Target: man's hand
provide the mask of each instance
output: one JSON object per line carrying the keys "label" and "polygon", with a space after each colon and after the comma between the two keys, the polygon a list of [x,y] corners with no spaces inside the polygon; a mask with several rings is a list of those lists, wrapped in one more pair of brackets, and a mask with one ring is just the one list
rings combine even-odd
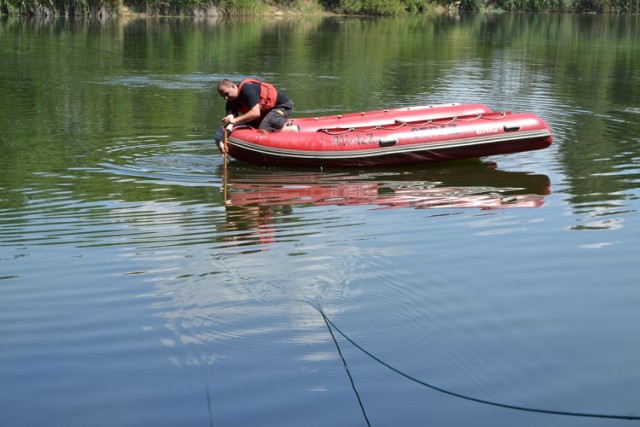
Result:
{"label": "man's hand", "polygon": [[227,127],[236,123],[236,120],[234,116],[232,115],[228,115],[224,117],[221,122],[222,122],[223,126]]}

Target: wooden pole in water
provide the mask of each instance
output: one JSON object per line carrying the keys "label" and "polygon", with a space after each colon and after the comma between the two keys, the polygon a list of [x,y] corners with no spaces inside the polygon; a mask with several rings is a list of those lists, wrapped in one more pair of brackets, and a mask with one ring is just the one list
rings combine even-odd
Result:
{"label": "wooden pole in water", "polygon": [[227,164],[227,149],[228,137],[227,130],[228,129],[224,128],[223,133],[223,145],[222,149],[224,160],[224,170],[226,176]]}
{"label": "wooden pole in water", "polygon": [[226,127],[223,130],[223,140],[222,151],[224,164],[223,169],[223,198],[225,205],[227,202],[227,180],[228,146],[227,147],[228,139],[228,131]]}

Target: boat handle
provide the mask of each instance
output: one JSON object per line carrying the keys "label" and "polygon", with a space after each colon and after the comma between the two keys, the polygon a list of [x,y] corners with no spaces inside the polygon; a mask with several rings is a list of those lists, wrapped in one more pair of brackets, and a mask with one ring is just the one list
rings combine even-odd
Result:
{"label": "boat handle", "polygon": [[507,132],[511,132],[520,130],[520,126],[504,126],[504,131]]}
{"label": "boat handle", "polygon": [[384,139],[380,139],[379,142],[379,146],[382,147],[387,147],[395,145],[398,141],[398,139],[396,138],[388,138]]}

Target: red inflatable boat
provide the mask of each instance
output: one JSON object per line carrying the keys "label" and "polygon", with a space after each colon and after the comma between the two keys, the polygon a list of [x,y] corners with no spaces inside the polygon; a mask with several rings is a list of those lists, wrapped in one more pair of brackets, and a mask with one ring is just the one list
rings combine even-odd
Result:
{"label": "red inflatable boat", "polygon": [[534,114],[524,113],[496,112],[481,104],[445,104],[421,107],[412,107],[328,116],[291,119],[288,124],[299,127],[299,132],[285,132],[263,133],[245,126],[235,127],[228,135],[227,152],[233,159],[255,164],[274,166],[312,166],[316,167],[389,166],[464,159],[520,152],[547,148],[552,142],[552,132],[546,123]]}

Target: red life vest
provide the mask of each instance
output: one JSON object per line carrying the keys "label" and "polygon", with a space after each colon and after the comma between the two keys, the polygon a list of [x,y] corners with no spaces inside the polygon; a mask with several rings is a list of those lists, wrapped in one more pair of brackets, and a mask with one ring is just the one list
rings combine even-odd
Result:
{"label": "red life vest", "polygon": [[[255,79],[244,79],[238,87],[238,93],[240,93],[244,84],[251,83],[260,85],[260,100],[259,104],[261,112],[268,112],[275,106],[278,94],[276,88],[272,84],[264,82],[259,81]],[[245,106],[242,102],[238,102],[238,111],[243,114],[249,111],[251,107]]]}

